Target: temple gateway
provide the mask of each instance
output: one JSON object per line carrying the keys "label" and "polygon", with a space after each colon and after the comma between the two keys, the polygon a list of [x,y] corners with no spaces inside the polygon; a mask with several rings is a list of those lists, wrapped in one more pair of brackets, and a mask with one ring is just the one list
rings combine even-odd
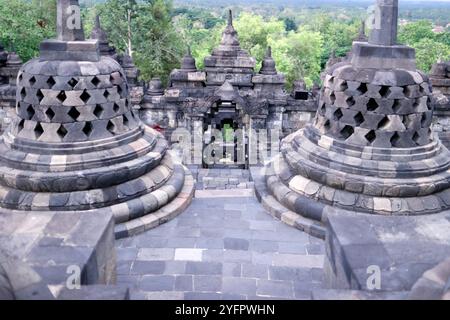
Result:
{"label": "temple gateway", "polygon": [[[227,25],[223,33],[220,45],[204,60],[205,70],[198,70],[189,49],[182,61],[180,69],[174,69],[170,75],[168,88],[164,89],[159,79],[155,78],[151,81],[141,104],[141,117],[148,126],[157,126],[163,129],[167,138],[171,139],[172,132],[179,127],[206,137],[201,143],[206,146],[216,139],[215,165],[248,166],[249,153],[248,142],[256,130],[272,130],[277,139],[290,133],[310,120],[316,109],[316,95],[298,85],[290,95],[285,91],[285,76],[278,72],[269,46],[259,72],[255,72],[256,62],[240,45],[237,33],[233,26],[232,14],[230,10]],[[217,132],[223,133],[231,131],[233,138],[216,137]],[[234,150],[234,156],[227,153],[225,149]],[[234,140],[243,141],[243,144],[236,145]],[[248,159],[238,162],[237,157]],[[199,160],[194,153],[194,161]],[[195,164],[205,164],[205,160]]]}

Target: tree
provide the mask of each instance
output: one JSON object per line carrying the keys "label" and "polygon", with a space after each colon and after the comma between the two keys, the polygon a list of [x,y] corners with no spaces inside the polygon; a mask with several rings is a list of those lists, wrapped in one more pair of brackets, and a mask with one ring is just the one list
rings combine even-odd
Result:
{"label": "tree", "polygon": [[132,56],[134,49],[133,45],[136,41],[138,26],[137,19],[139,15],[138,5],[136,0],[108,0],[108,1],[95,7],[95,11],[101,16],[103,28],[107,31],[110,42],[114,44],[119,51],[124,52]]}
{"label": "tree", "polygon": [[417,67],[421,70],[425,72],[429,72],[433,64],[440,60],[450,60],[450,47],[444,44],[428,38],[424,38],[413,44],[416,50],[416,57]]}
{"label": "tree", "polygon": [[0,0],[0,42],[4,45],[7,50],[15,50],[24,62],[39,55],[39,45],[41,41],[48,38],[52,38],[55,36],[56,6],[56,1],[50,0],[44,0],[27,2],[20,0]]}
{"label": "tree", "polygon": [[147,81],[156,76],[160,77],[164,81],[166,81],[171,70],[178,65],[184,50],[184,45],[174,27],[171,18],[172,2],[165,0],[148,0],[144,1],[126,0],[108,0],[106,3],[95,6],[88,15],[92,16],[96,13],[100,14],[102,25],[108,35],[110,43],[115,46],[119,52],[126,53],[133,57],[135,63],[141,72],[141,78]]}
{"label": "tree", "polygon": [[275,18],[271,18],[266,22],[262,16],[244,12],[234,21],[235,28],[239,35],[239,38],[242,48],[248,51],[257,60],[258,66],[264,57],[265,52],[268,45],[268,39],[282,37],[285,35],[285,27],[284,22]]}
{"label": "tree", "polygon": [[399,41],[416,49],[416,62],[419,69],[425,72],[429,72],[433,64],[440,60],[446,60],[450,59],[450,37],[447,32],[441,34],[437,34],[432,31],[432,22],[425,20],[421,20],[416,22],[410,23],[405,25],[400,28],[398,37]]}
{"label": "tree", "polygon": [[398,42],[408,45],[412,45],[418,42],[423,39],[434,39],[435,35],[432,30],[432,25],[430,21],[422,20],[415,22],[406,24],[400,28],[398,36]]}
{"label": "tree", "polygon": [[308,87],[311,87],[315,81],[319,81],[321,66],[321,59],[323,47],[323,38],[320,33],[301,28],[298,32],[289,32],[286,37],[278,38],[270,38],[269,43],[272,47],[273,58],[276,61],[278,70],[286,75],[288,87],[291,87],[294,81],[298,79],[303,79]]}

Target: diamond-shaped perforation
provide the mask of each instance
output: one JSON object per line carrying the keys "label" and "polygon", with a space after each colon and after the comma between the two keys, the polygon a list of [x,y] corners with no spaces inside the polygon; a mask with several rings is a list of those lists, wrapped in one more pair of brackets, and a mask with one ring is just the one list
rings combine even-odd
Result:
{"label": "diamond-shaped perforation", "polygon": [[387,126],[389,122],[389,119],[386,115],[384,118],[380,120],[377,126],[378,129],[382,129]]}
{"label": "diamond-shaped perforation", "polygon": [[110,94],[108,90],[105,90],[103,96],[107,99],[108,98]]}
{"label": "diamond-shaped perforation", "polygon": [[390,140],[392,147],[397,147],[399,143],[401,138],[400,137],[400,136],[396,131],[391,138]]}
{"label": "diamond-shaped perforation", "polygon": [[68,113],[68,114],[73,120],[77,120],[78,116],[79,118],[80,112],[75,108],[77,107],[71,107]]}
{"label": "diamond-shaped perforation", "polygon": [[27,114],[27,119],[30,120],[32,119],[35,114],[35,110],[34,109],[31,105],[29,105],[26,110]]}
{"label": "diamond-shaped perforation", "polygon": [[127,126],[128,128],[129,124],[129,121],[126,115],[124,115],[122,116],[123,120],[123,125]]}
{"label": "diamond-shaped perforation", "polygon": [[93,128],[92,124],[90,123],[92,122],[86,122],[82,130],[84,134],[85,134],[88,138],[92,132]]}
{"label": "diamond-shaped perforation", "polygon": [[17,126],[18,130],[18,132],[22,131],[24,127],[25,120],[23,119],[21,119],[18,124]]}
{"label": "diamond-shaped perforation", "polygon": [[346,98],[346,103],[348,107],[352,107],[355,103],[355,100],[353,96],[350,96]]}
{"label": "diamond-shaped perforation", "polygon": [[44,96],[41,90],[39,88],[36,93],[36,97],[37,97],[39,102],[41,102],[43,100]]}
{"label": "diamond-shaped perforation", "polygon": [[380,96],[382,97],[386,97],[389,92],[389,88],[391,87],[387,86],[381,86],[380,90],[379,91]]}
{"label": "diamond-shaped perforation", "polygon": [[80,99],[86,104],[89,100],[91,96],[90,95],[85,89],[81,95],[80,94]]}
{"label": "diamond-shaped perforation", "polygon": [[368,91],[366,83],[361,83],[357,90],[362,94],[364,94]]}
{"label": "diamond-shaped perforation", "polygon": [[66,128],[61,124],[57,131],[57,133],[61,140],[63,140],[67,134],[68,132]]}
{"label": "diamond-shaped perforation", "polygon": [[30,87],[31,86],[32,86],[36,83],[36,79],[33,75],[29,80]]}
{"label": "diamond-shaped perforation", "polygon": [[341,129],[340,134],[343,139],[346,139],[350,137],[354,132],[354,128],[351,126],[347,125],[343,128]]}
{"label": "diamond-shaped perforation", "polygon": [[378,104],[374,98],[370,98],[367,104],[367,110],[370,111],[375,111],[379,106]]}
{"label": "diamond-shaped perforation", "polygon": [[400,110],[401,106],[401,100],[397,99],[395,99],[392,107],[393,112],[396,113]]}
{"label": "diamond-shaped perforation", "polygon": [[[26,95],[26,89],[23,87],[20,92],[20,93],[22,100],[25,99]],[[40,91],[39,89],[38,91]]]}
{"label": "diamond-shaped perforation", "polygon": [[117,113],[120,109],[119,105],[115,103],[113,105],[113,111]]}
{"label": "diamond-shaped perforation", "polygon": [[50,89],[56,84],[56,82],[52,76],[50,76],[46,82]]}
{"label": "diamond-shaped perforation", "polygon": [[343,117],[343,114],[340,108],[338,108],[333,114],[333,116],[334,120],[338,121],[339,120]]}
{"label": "diamond-shaped perforation", "polygon": [[97,104],[93,112],[94,114],[97,118],[101,118],[102,115],[104,111],[103,107],[101,105]]}
{"label": "diamond-shaped perforation", "polygon": [[421,117],[421,127],[426,127],[427,125],[427,118],[428,120],[426,113],[423,113]]}
{"label": "diamond-shaped perforation", "polygon": [[50,108],[48,108],[45,113],[50,121],[54,118],[55,114],[55,112]]}
{"label": "diamond-shaped perforation", "polygon": [[427,107],[428,110],[433,110],[433,105],[429,96],[427,98],[427,103],[426,101]]}
{"label": "diamond-shaped perforation", "polygon": [[62,103],[67,99],[66,93],[65,95],[65,91],[60,91],[58,95],[57,94],[57,98],[61,104]]}
{"label": "diamond-shaped perforation", "polygon": [[34,129],[34,131],[36,139],[40,139],[39,138],[43,133],[44,131],[40,123],[37,123]]}
{"label": "diamond-shaped perforation", "polygon": [[325,115],[326,111],[326,105],[323,101],[319,110],[319,113],[323,116]]}
{"label": "diamond-shaped perforation", "polygon": [[336,99],[336,97],[334,93],[335,92],[331,92],[330,96],[330,100],[332,104],[334,104]]}
{"label": "diamond-shaped perforation", "polygon": [[74,79],[76,78],[72,78],[68,81],[69,87],[70,85],[73,89],[78,83],[78,80]]}
{"label": "diamond-shaped perforation", "polygon": [[329,119],[327,119],[324,124],[324,128],[328,131],[331,127],[331,123]]}
{"label": "diamond-shaped perforation", "polygon": [[373,142],[376,138],[376,134],[374,130],[372,130],[368,132],[365,136],[366,140],[370,143],[374,143]]}
{"label": "diamond-shaped perforation", "polygon": [[115,126],[112,121],[108,121],[106,129],[110,132],[110,133],[115,134]]}
{"label": "diamond-shaped perforation", "polygon": [[100,83],[101,82],[100,79],[98,77],[94,76],[92,80],[91,81],[91,82],[96,88]]}
{"label": "diamond-shaped perforation", "polygon": [[359,126],[361,124],[365,121],[364,117],[361,112],[359,112],[354,116],[355,124]]}
{"label": "diamond-shaped perforation", "polygon": [[412,140],[418,145],[419,145],[419,141],[420,137],[418,133],[416,131],[412,137]]}

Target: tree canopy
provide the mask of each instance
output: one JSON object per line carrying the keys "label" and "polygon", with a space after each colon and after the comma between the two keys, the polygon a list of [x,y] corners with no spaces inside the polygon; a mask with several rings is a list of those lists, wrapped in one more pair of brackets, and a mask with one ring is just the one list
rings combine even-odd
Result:
{"label": "tree canopy", "polygon": [[[156,75],[166,81],[171,70],[179,65],[181,59],[189,45],[199,68],[203,68],[203,61],[220,42],[221,34],[225,27],[226,15],[230,7],[225,5],[212,5],[206,8],[197,6],[181,6],[174,8],[171,0],[107,0],[86,6],[88,2],[82,2],[82,11],[85,30],[88,37],[92,29],[95,15],[100,15],[102,25],[108,35],[111,44],[121,53],[131,54],[141,73],[141,78],[147,81]],[[344,57],[351,48],[352,42],[357,36],[362,19],[366,13],[362,8],[350,8],[346,7],[330,9],[319,7],[310,8],[285,6],[266,6],[248,5],[234,8],[234,25],[239,34],[241,46],[256,58],[258,70],[268,45],[272,46],[273,57],[277,64],[278,70],[285,73],[289,86],[297,79],[302,78],[308,86],[320,80],[320,73],[332,53]],[[25,62],[38,54],[39,44],[43,39],[55,37],[55,24],[56,8],[54,0],[0,0],[0,42],[4,44],[7,50],[15,50]],[[433,31],[434,25],[428,20],[416,20],[403,24],[399,29],[399,42],[415,47],[418,68],[429,73],[432,64],[440,59],[445,60],[450,59],[450,33],[447,26],[446,32],[437,33]],[[430,13],[424,14],[427,18]]]}

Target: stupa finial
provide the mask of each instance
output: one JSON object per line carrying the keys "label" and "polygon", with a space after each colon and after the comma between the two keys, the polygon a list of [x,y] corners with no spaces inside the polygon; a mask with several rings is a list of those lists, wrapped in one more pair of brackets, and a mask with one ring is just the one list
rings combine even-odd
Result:
{"label": "stupa finial", "polygon": [[397,40],[398,9],[398,0],[377,0],[374,16],[373,24],[370,36],[369,37],[369,43],[378,45],[382,45],[391,46],[396,44]]}
{"label": "stupa finial", "polygon": [[233,25],[233,16],[231,8],[229,11],[228,20],[228,25],[231,26]]}
{"label": "stupa finial", "polygon": [[57,0],[57,32],[58,40],[63,41],[84,41],[85,39],[84,33],[82,25],[81,18],[80,8],[78,0]]}

